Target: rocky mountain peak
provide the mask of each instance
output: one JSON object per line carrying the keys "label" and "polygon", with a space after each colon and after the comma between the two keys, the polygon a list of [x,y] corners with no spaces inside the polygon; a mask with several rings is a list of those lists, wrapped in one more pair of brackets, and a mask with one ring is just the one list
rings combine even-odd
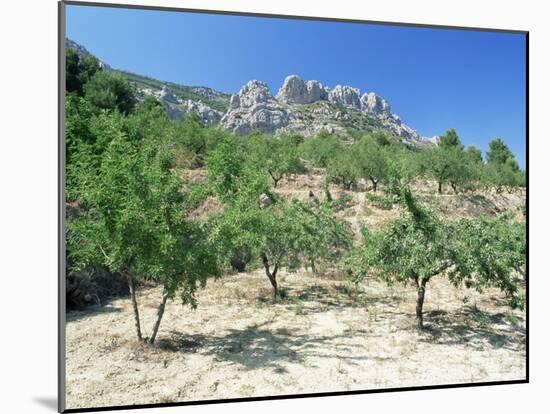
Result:
{"label": "rocky mountain peak", "polygon": [[360,95],[360,91],[359,89],[344,85],[337,85],[329,94],[328,99],[330,102],[347,107],[352,109],[359,110],[361,109]]}
{"label": "rocky mountain peak", "polygon": [[221,120],[221,125],[226,128],[240,134],[245,134],[257,129],[263,132],[270,133],[274,133],[280,129],[288,125],[292,117],[286,107],[280,103],[275,99],[266,83],[255,80],[251,80],[241,88],[238,94],[231,97],[229,108]]}
{"label": "rocky mountain peak", "polygon": [[348,127],[361,128],[353,125],[354,119],[348,111],[358,113],[363,125],[368,125],[370,119],[397,136],[409,141],[420,141],[421,137],[410,127],[402,123],[399,117],[391,112],[391,107],[387,100],[372,92],[361,94],[360,89],[345,85],[338,85],[332,90],[324,86],[317,80],[304,81],[297,75],[291,75],[286,77],[276,96],[273,96],[267,84],[256,80],[250,81],[236,94],[231,97],[228,110],[220,122],[222,126],[238,133],[247,133],[255,129],[268,133],[287,131],[296,132],[310,137],[324,130],[345,135]]}
{"label": "rocky mountain peak", "polygon": [[277,96],[277,100],[282,103],[291,104],[307,104],[322,100],[326,100],[328,97],[328,90],[319,82],[315,80],[311,80],[306,82],[296,75],[291,75],[286,77],[282,86],[279,90]]}
{"label": "rocky mountain peak", "polygon": [[379,96],[372,92],[368,93],[364,93],[361,97],[360,101],[361,105],[361,109],[364,113],[376,116],[382,116],[386,118],[391,117],[391,108],[388,102],[383,98]]}

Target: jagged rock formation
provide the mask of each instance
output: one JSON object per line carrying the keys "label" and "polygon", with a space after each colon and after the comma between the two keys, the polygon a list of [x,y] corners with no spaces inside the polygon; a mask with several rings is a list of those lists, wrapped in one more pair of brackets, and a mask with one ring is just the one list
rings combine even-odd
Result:
{"label": "jagged rock formation", "polygon": [[329,90],[322,85],[322,84],[315,80],[311,80],[306,83],[296,75],[290,75],[285,80],[276,97],[280,103],[289,104],[307,104],[322,100],[327,100]]}
{"label": "jagged rock formation", "polygon": [[193,112],[199,115],[202,119],[205,125],[210,126],[219,124],[223,114],[200,101],[194,101],[189,99],[184,101],[182,107],[185,113]]}
{"label": "jagged rock formation", "polygon": [[360,93],[359,89],[348,86],[337,85],[334,90],[330,91],[328,98],[329,101],[335,104],[350,108],[350,109],[361,110]]}
{"label": "jagged rock formation", "polygon": [[160,91],[149,88],[138,88],[138,97],[142,97],[146,95],[152,96],[159,100],[163,105],[169,117],[178,120],[184,120],[186,115],[192,112],[198,114],[201,118],[205,125],[210,126],[218,125],[222,117],[223,113],[210,107],[210,106],[200,101],[196,101],[189,99],[183,100],[176,96],[174,92],[165,85],[164,85]]}
{"label": "jagged rock formation", "polygon": [[391,118],[391,109],[389,103],[383,98],[371,92],[372,93],[365,93],[361,96],[360,103],[361,111],[369,115],[378,117]]}
{"label": "jagged rock formation", "polygon": [[349,129],[370,130],[382,128],[408,141],[423,141],[418,133],[403,123],[398,116],[392,113],[389,103],[383,98],[372,92],[361,94],[359,89],[344,85],[338,85],[331,90],[315,80],[305,81],[295,74],[287,77],[274,98],[266,84],[256,80],[248,82],[237,94],[231,97],[228,110],[220,121],[222,126],[240,134],[245,134],[256,129],[266,133],[293,132],[302,134],[306,137],[316,135],[322,130],[343,135],[349,135]]}
{"label": "jagged rock formation", "polygon": [[242,87],[238,94],[231,97],[229,108],[221,120],[221,125],[226,128],[240,134],[246,134],[255,130],[259,130],[266,133],[274,133],[288,125],[292,118],[286,107],[279,103],[273,96],[266,84],[256,80],[252,80]]}
{"label": "jagged rock formation", "polygon": [[165,86],[163,86],[163,87],[158,95],[158,98],[162,101],[164,101],[172,103],[181,103],[173,92]]}

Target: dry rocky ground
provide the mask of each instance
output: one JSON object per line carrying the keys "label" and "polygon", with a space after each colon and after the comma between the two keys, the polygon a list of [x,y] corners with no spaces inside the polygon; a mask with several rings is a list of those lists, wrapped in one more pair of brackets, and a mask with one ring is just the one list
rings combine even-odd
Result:
{"label": "dry rocky ground", "polygon": [[[425,332],[418,332],[415,327],[414,312],[416,293],[412,286],[389,286],[370,280],[354,290],[336,269],[317,275],[303,269],[294,273],[280,272],[280,282],[288,297],[272,304],[268,280],[260,269],[241,274],[229,274],[209,283],[198,295],[198,310],[192,310],[176,301],[169,302],[154,347],[136,343],[130,302],[128,298],[115,299],[106,305],[67,313],[67,408],[217,399],[273,395],[525,379],[525,312],[508,308],[504,296],[494,288],[481,293],[453,287],[442,277],[433,279],[427,287],[425,307]],[[492,215],[508,211],[519,213],[524,203],[524,194],[435,195],[425,183],[419,183],[419,192],[425,201],[451,218],[483,214]],[[354,198],[340,214],[356,226],[380,227],[399,215],[399,211],[378,209],[366,200],[363,192],[348,192]],[[313,174],[281,183],[276,192],[284,197],[307,198],[310,189],[321,196],[322,176]],[[150,329],[160,297],[160,288],[145,288],[138,295],[143,327]],[[342,192],[333,186],[333,197]]]}

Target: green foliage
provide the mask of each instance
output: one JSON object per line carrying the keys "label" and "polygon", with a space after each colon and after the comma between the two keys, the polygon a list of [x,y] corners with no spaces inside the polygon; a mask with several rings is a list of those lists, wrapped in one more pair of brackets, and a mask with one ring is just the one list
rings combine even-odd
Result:
{"label": "green foliage", "polygon": [[352,152],[357,159],[358,169],[358,173],[360,177],[370,181],[375,192],[380,181],[386,180],[388,173],[388,158],[387,151],[390,146],[390,142],[384,134],[377,134],[372,137],[366,136],[357,143],[352,146]]}
{"label": "green foliage", "polygon": [[197,113],[191,113],[187,114],[183,122],[173,124],[175,131],[175,142],[179,149],[185,153],[188,153],[192,155],[192,159],[191,166],[203,166],[207,152],[211,146],[210,136],[212,135],[210,130],[204,127],[203,121]]}
{"label": "green foliage", "polygon": [[457,286],[461,283],[481,291],[486,287],[495,286],[499,288],[509,296],[514,307],[522,304],[522,299],[518,297],[518,290],[517,281],[512,274],[512,270],[524,275],[526,263],[526,230],[525,223],[513,222],[505,215],[495,219],[462,219],[450,227],[459,237],[453,237],[452,250],[449,254],[451,260],[455,266],[449,273],[450,281]]}
{"label": "green foliage", "polygon": [[516,161],[513,154],[506,144],[499,138],[492,140],[489,144],[489,150],[486,155],[486,159],[488,163],[504,164],[510,160]]}
{"label": "green foliage", "polygon": [[282,178],[293,174],[297,174],[305,172],[305,167],[299,156],[298,147],[303,141],[302,136],[285,134],[277,137],[253,133],[248,139],[247,145],[250,151],[249,155],[254,165],[261,170],[265,170],[272,180],[275,188]]}
{"label": "green foliage", "polygon": [[456,151],[444,150],[440,148],[432,148],[424,152],[423,163],[427,176],[437,181],[438,185],[438,192],[441,193],[443,184],[447,182],[451,175],[451,163],[453,163],[451,156],[456,154]]}
{"label": "green foliage", "polygon": [[477,165],[481,164],[483,161],[482,152],[474,145],[469,145],[466,149],[465,153],[468,160],[469,161],[474,164]]}
{"label": "green foliage", "polygon": [[330,162],[342,148],[341,140],[336,136],[323,131],[314,138],[306,140],[304,142],[301,146],[300,151],[303,157],[308,160],[312,161],[315,166],[320,167],[327,167]]}
{"label": "green foliage", "polygon": [[505,217],[491,220],[485,219],[463,219],[456,223],[448,223],[441,220],[433,213],[418,204],[407,186],[398,188],[395,194],[404,208],[403,216],[380,232],[372,234],[365,229],[363,245],[355,249],[347,259],[346,268],[351,281],[357,282],[372,274],[390,284],[395,282],[414,283],[420,291],[417,306],[417,316],[422,327],[422,309],[425,288],[431,278],[439,274],[446,274],[455,286],[465,285],[480,290],[489,286],[496,286],[508,295],[512,305],[516,306],[522,302],[518,295],[517,282],[513,271],[521,271],[525,262],[525,227],[512,223]]}
{"label": "green foliage", "polygon": [[471,161],[467,153],[457,146],[452,146],[447,148],[441,147],[430,149],[425,153],[424,160],[424,165],[428,176],[434,179],[438,182],[438,192],[441,193],[444,184],[450,184],[456,193],[460,187],[464,187],[474,181],[476,169],[479,170],[480,166]]}
{"label": "green foliage", "polygon": [[92,56],[87,56],[81,59],[76,51],[70,48],[68,48],[66,52],[66,89],[67,93],[75,93],[80,96],[83,94],[83,86],[93,77],[95,73],[101,70],[98,59]]}
{"label": "green foliage", "polygon": [[280,267],[285,265],[295,269],[304,260],[311,260],[324,258],[328,259],[338,256],[349,244],[347,226],[341,221],[334,217],[328,205],[321,204],[310,206],[295,200],[289,203],[279,201],[268,207],[262,208],[257,205],[252,205],[245,209],[237,205],[232,205],[220,218],[220,223],[228,243],[235,245],[229,251],[236,247],[245,247],[258,257],[264,252],[270,259],[271,263]]}
{"label": "green foliage", "polygon": [[451,129],[447,130],[445,134],[440,137],[439,146],[443,149],[457,149],[462,150],[463,146],[459,137],[455,130],[451,128]]}
{"label": "green foliage", "polygon": [[317,202],[306,204],[298,201],[288,202],[273,199],[270,206],[262,206],[259,201],[260,189],[254,179],[243,175],[235,180],[236,185],[232,187],[232,197],[225,197],[226,209],[215,218],[211,236],[215,240],[213,244],[219,247],[218,254],[224,258],[227,264],[236,252],[243,251],[261,259],[274,290],[274,295],[277,296],[278,288],[276,278],[278,269],[285,266],[289,269],[294,269],[304,261],[308,263],[318,259],[332,259],[338,256],[348,247],[350,238],[349,230],[344,222],[334,217],[330,205]]}
{"label": "green foliage", "polygon": [[345,147],[335,153],[328,163],[326,170],[326,176],[332,181],[341,184],[344,189],[349,190],[351,189],[352,185],[356,184],[360,172],[358,159],[356,155],[355,148],[351,147]]}
{"label": "green foliage", "polygon": [[146,95],[143,100],[140,104],[138,110],[146,111],[150,111],[161,110],[164,112],[164,108],[162,104],[159,100],[154,97],[150,95]]}
{"label": "green foliage", "polygon": [[329,205],[332,210],[336,212],[341,211],[349,207],[350,207],[351,203],[353,199],[353,196],[349,194],[342,194],[336,199],[332,199],[332,197],[326,197],[325,202]]}
{"label": "green foliage", "polygon": [[396,144],[395,139],[390,138],[385,132],[381,131],[376,131],[370,135],[373,140],[381,147],[385,147]]}
{"label": "green foliage", "polygon": [[204,284],[208,275],[217,273],[216,261],[206,243],[207,238],[199,225],[186,221],[180,179],[171,172],[172,156],[168,148],[157,140],[139,142],[122,131],[120,117],[104,115],[100,121],[103,133],[112,137],[107,145],[97,170],[91,169],[81,171],[83,188],[79,198],[85,207],[85,214],[70,223],[68,242],[72,258],[78,267],[104,265],[114,272],[126,272],[162,283],[167,293],[172,296],[179,290],[182,301],[195,305],[194,293],[197,283]]}
{"label": "green foliage", "polygon": [[222,201],[227,201],[232,199],[239,189],[240,180],[244,173],[245,156],[235,139],[227,135],[208,156],[207,160],[209,185]]}
{"label": "green foliage", "polygon": [[110,110],[117,110],[124,114],[130,113],[135,107],[136,101],[132,91],[128,83],[120,73],[100,71],[93,75],[90,79],[84,86],[84,95],[89,102],[95,107],[99,109]]}
{"label": "green foliage", "polygon": [[500,139],[494,139],[489,144],[490,148],[486,155],[487,163],[484,168],[483,175],[483,181],[486,186],[496,188],[497,192],[501,192],[505,188],[511,188],[521,186],[525,186],[525,172],[520,170],[519,166],[513,154],[505,143]]}
{"label": "green foliage", "polygon": [[344,221],[336,217],[333,213],[333,204],[328,202],[324,203],[316,202],[312,205],[308,205],[294,201],[294,204],[300,209],[301,229],[301,238],[300,243],[304,258],[311,263],[321,259],[325,260],[334,261],[340,258],[345,252],[351,248],[352,234],[348,224]]}
{"label": "green foliage", "polygon": [[390,210],[393,208],[394,202],[393,198],[390,197],[386,195],[380,195],[371,193],[367,193],[366,192],[365,197],[371,204],[377,208],[385,210]]}
{"label": "green foliage", "polygon": [[497,192],[501,192],[506,188],[510,189],[516,187],[525,187],[525,172],[516,169],[516,165],[514,160],[509,160],[503,164],[495,162],[488,163],[483,166],[483,181],[486,187],[495,188]]}

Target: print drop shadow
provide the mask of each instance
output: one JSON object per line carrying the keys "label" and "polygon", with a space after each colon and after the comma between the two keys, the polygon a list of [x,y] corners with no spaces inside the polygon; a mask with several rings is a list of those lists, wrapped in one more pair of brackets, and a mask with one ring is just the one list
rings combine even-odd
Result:
{"label": "print drop shadow", "polygon": [[33,397],[33,401],[38,404],[44,407],[53,412],[57,412],[57,398],[53,397]]}

